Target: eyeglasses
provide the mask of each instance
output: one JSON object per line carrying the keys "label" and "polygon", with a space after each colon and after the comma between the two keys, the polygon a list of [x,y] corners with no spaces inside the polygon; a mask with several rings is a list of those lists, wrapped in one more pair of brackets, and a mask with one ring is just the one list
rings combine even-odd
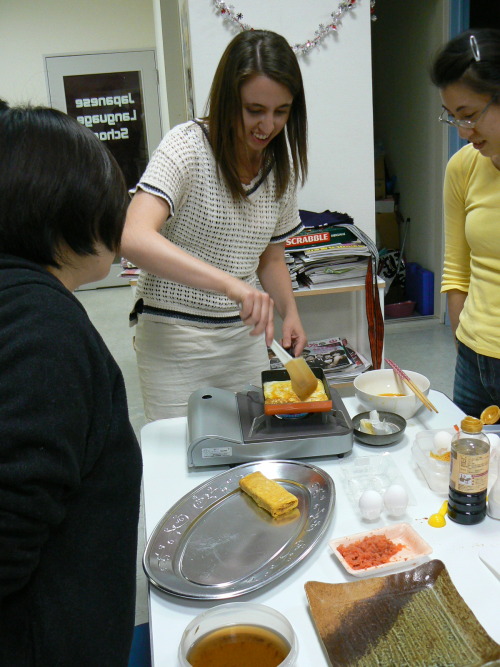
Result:
{"label": "eyeglasses", "polygon": [[442,112],[439,117],[439,121],[458,128],[461,129],[471,130],[475,128],[480,119],[486,112],[496,99],[495,95],[481,111],[475,120],[471,121],[466,119],[456,119],[444,108]]}

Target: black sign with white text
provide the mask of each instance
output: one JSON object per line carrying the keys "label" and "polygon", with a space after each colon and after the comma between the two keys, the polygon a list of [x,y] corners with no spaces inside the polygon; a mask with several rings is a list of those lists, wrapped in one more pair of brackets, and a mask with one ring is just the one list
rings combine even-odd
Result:
{"label": "black sign with white text", "polygon": [[145,169],[148,162],[148,150],[141,84],[139,71],[121,72],[63,76],[66,105],[68,114],[93,131],[101,141],[105,142],[119,164],[125,176],[128,188],[135,186]]}

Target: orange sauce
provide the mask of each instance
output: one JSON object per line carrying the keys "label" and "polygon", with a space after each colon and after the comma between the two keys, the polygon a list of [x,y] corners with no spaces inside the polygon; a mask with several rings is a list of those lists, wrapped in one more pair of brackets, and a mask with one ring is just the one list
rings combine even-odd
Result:
{"label": "orange sauce", "polygon": [[378,394],[378,396],[385,397],[400,397],[405,396],[405,394],[397,393],[380,393],[382,394]]}
{"label": "orange sauce", "polygon": [[239,667],[276,667],[281,664],[290,652],[290,645],[282,636],[268,629],[253,625],[235,625],[211,632],[200,638],[191,648],[187,656],[187,660],[192,667],[231,667],[235,665]]}

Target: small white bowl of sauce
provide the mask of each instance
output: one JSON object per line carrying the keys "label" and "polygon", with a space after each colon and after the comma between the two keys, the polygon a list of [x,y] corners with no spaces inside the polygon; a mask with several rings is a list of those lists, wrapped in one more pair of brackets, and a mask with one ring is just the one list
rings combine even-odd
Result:
{"label": "small white bowl of sauce", "polygon": [[182,636],[179,648],[179,662],[182,667],[205,667],[210,664],[225,667],[236,664],[240,667],[294,667],[298,653],[298,644],[296,635],[289,621],[279,612],[267,606],[253,603],[235,603],[224,603],[207,610],[192,620],[186,628]]}
{"label": "small white bowl of sauce", "polygon": [[[392,369],[377,369],[379,370],[368,371],[357,376],[354,381],[355,395],[368,410],[378,410],[395,413],[406,419],[412,418],[423,405],[420,400]],[[428,394],[430,387],[430,380],[423,375],[414,371],[405,370],[405,372],[424,395]]]}

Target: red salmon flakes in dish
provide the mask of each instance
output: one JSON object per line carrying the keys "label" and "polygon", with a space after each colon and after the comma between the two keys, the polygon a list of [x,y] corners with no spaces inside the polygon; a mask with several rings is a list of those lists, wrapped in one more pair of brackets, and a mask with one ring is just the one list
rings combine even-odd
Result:
{"label": "red salmon flakes in dish", "polygon": [[355,570],[365,569],[371,567],[388,563],[393,556],[404,548],[404,544],[397,544],[388,539],[385,535],[373,535],[348,545],[340,545],[336,548],[351,568]]}

